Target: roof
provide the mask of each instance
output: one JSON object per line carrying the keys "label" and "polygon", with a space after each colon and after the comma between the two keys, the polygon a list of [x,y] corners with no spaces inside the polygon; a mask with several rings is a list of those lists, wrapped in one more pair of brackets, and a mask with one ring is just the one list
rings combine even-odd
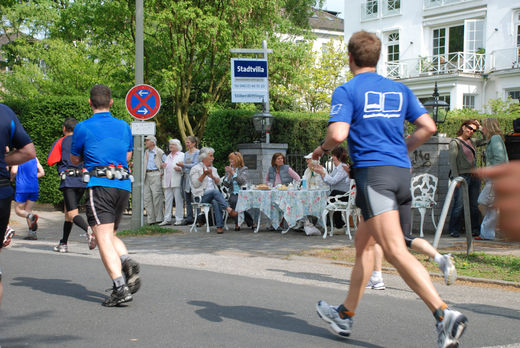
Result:
{"label": "roof", "polygon": [[344,31],[344,20],[338,17],[339,12],[326,10],[313,9],[313,15],[309,19],[309,23],[312,29],[319,29],[324,30],[335,31],[343,33]]}

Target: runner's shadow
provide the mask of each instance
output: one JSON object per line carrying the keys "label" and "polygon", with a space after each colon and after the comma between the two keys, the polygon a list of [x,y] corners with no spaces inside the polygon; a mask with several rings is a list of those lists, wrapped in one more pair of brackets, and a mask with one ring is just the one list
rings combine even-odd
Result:
{"label": "runner's shadow", "polygon": [[319,281],[335,283],[340,284],[349,284],[349,281],[345,279],[340,279],[317,273],[301,272],[291,272],[286,270],[278,269],[267,269],[268,271],[279,272],[284,274],[285,276],[290,277],[303,279],[310,280],[315,280]]}
{"label": "runner's shadow", "polygon": [[296,317],[294,313],[258,307],[248,306],[222,306],[213,302],[192,300],[188,304],[204,308],[194,311],[202,318],[212,322],[222,322],[225,318],[273,329],[326,338],[336,339],[342,342],[346,342],[351,345],[362,347],[379,348],[380,346],[356,340],[349,339],[346,341],[338,337],[332,335],[329,331],[324,328],[312,325],[303,320]]}
{"label": "runner's shadow", "polygon": [[62,296],[67,296],[85,301],[98,303],[106,297],[103,294],[86,289],[83,285],[73,283],[69,280],[61,279],[43,279],[27,277],[16,277],[10,285],[15,286],[21,286],[28,287],[34,290],[41,291],[50,294]]}
{"label": "runner's shadow", "polygon": [[503,317],[509,319],[520,320],[520,311],[515,309],[505,307],[501,307],[483,304],[479,304],[475,303],[476,304],[453,304],[458,309],[465,309],[479,314],[492,315],[499,317]]}

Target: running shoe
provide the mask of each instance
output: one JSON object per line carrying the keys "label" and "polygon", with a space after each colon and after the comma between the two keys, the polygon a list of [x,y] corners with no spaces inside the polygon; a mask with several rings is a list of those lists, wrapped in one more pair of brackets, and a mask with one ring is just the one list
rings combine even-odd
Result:
{"label": "running shoe", "polygon": [[444,254],[446,255],[442,255],[442,259],[440,263],[439,262],[439,267],[442,273],[444,274],[444,278],[446,285],[450,285],[454,283],[456,281],[457,277],[457,272],[454,264],[454,260],[451,254]]}
{"label": "running shoe", "polygon": [[370,278],[370,279],[366,287],[366,289],[383,290],[386,288],[382,278],[376,279]]}
{"label": "running shoe", "polygon": [[89,249],[92,250],[96,247],[96,239],[91,227],[89,226],[88,225],[87,234],[87,238]]}
{"label": "running shoe", "polygon": [[3,245],[1,246],[5,247],[9,246],[12,238],[15,234],[15,231],[9,226],[7,226],[6,231],[4,236]]}
{"label": "running shoe", "polygon": [[438,337],[437,346],[438,348],[459,347],[459,338],[463,335],[464,331],[467,326],[467,318],[461,313],[455,310],[445,309],[444,312],[444,316],[443,320],[437,323],[436,326]]}
{"label": "running shoe", "polygon": [[117,288],[113,285],[112,292],[107,298],[106,298],[102,304],[103,306],[108,307],[112,307],[117,306],[123,303],[132,301],[133,299],[129,289],[127,285],[124,285]]}
{"label": "running shoe", "polygon": [[60,253],[67,253],[68,251],[68,246],[69,245],[61,243],[54,247],[53,246],[53,250]]}
{"label": "running shoe", "polygon": [[38,215],[36,214],[29,213],[26,218],[28,226],[30,231],[36,231],[38,227],[37,223],[38,219]]}
{"label": "running shoe", "polygon": [[135,293],[140,289],[141,283],[140,278],[138,274],[140,271],[140,267],[138,263],[132,259],[128,258],[123,262],[122,267],[122,271],[124,275],[129,289],[131,294]]}
{"label": "running shoe", "polygon": [[353,322],[352,318],[348,318],[344,319],[340,318],[339,314],[336,307],[330,305],[325,302],[320,300],[316,306],[317,313],[321,319],[329,324],[329,330],[333,333],[343,338],[349,337],[351,333]]}

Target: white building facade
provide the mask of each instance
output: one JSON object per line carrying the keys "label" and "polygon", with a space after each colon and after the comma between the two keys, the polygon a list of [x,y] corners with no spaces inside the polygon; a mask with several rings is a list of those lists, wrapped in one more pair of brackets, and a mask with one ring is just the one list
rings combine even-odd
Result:
{"label": "white building facade", "polygon": [[381,58],[378,65],[378,74],[403,82],[422,100],[431,98],[434,84],[437,81],[440,97],[449,103],[451,109],[471,108],[483,110],[489,99],[506,98],[520,99],[520,0],[345,0],[345,37],[347,42],[352,33],[361,30],[375,32],[381,39],[383,44]]}

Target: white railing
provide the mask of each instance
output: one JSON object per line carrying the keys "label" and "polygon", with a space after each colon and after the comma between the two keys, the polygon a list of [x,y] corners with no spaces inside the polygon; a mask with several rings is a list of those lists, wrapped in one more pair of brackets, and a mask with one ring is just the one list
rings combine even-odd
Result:
{"label": "white railing", "polygon": [[415,58],[396,61],[386,63],[385,71],[388,78],[405,78],[441,74],[450,74],[459,72],[470,73],[483,73],[485,70],[485,54],[456,52],[443,55],[439,55]]}
{"label": "white railing", "polygon": [[520,68],[520,46],[515,48],[503,49],[493,51],[491,55],[492,59],[492,64],[489,69],[498,70],[508,69],[515,68]]}
{"label": "white railing", "polygon": [[424,1],[423,5],[425,9],[433,8],[452,4],[465,2],[472,1],[474,0],[424,0]]}

